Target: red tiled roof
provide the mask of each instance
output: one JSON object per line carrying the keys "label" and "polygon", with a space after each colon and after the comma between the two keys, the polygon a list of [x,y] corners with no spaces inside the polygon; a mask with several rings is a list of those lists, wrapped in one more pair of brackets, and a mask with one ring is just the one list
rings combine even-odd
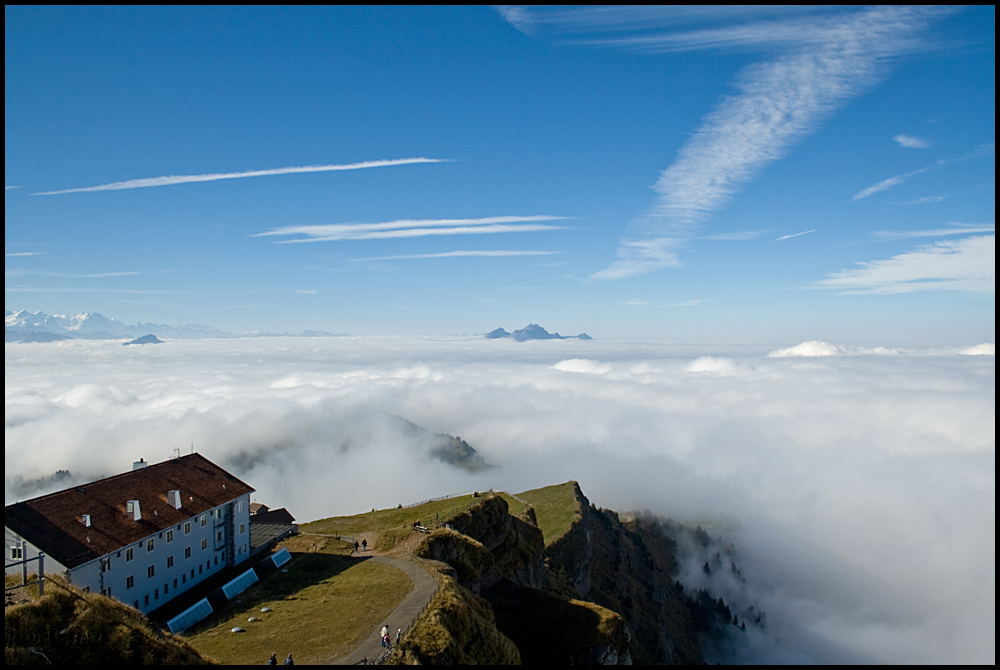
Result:
{"label": "red tiled roof", "polygon": [[[199,454],[193,454],[18,503],[5,507],[5,526],[66,567],[73,568],[134,543],[155,533],[172,527],[254,490],[249,486]],[[142,519],[136,522],[125,513],[128,500],[138,500]],[[180,490],[182,508],[177,510],[167,502],[167,495],[170,490]],[[91,527],[83,526],[82,515],[90,515]]]}

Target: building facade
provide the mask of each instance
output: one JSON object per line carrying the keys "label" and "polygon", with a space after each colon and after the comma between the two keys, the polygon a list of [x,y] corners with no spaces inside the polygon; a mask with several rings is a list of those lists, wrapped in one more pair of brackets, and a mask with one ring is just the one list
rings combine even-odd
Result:
{"label": "building facade", "polygon": [[147,613],[227,567],[250,558],[250,501],[251,487],[197,453],[153,465],[138,461],[130,472],[14,504],[5,508],[5,542],[7,560],[34,557],[40,551],[45,553],[45,572],[63,574],[73,585],[110,596]]}

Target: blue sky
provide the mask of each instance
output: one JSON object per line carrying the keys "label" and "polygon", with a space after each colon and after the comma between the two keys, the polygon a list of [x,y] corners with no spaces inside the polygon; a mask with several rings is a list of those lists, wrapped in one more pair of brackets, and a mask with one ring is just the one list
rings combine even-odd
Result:
{"label": "blue sky", "polygon": [[94,310],[127,322],[200,323],[233,330],[325,330],[357,334],[474,333],[537,322],[553,330],[610,338],[737,342],[823,340],[872,344],[970,344],[995,340],[995,12],[994,7],[801,9],[257,8],[5,8],[5,306],[60,314]]}

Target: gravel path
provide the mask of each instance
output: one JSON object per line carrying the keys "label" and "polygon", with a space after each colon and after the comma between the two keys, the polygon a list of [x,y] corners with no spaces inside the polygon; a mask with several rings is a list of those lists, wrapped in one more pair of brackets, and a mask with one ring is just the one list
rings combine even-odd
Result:
{"label": "gravel path", "polygon": [[366,657],[373,658],[385,651],[381,644],[379,633],[383,624],[387,624],[394,644],[397,629],[406,630],[436,592],[437,584],[433,577],[423,568],[417,564],[409,561],[381,556],[374,556],[370,560],[390,565],[399,569],[410,577],[414,587],[401,603],[353,652],[331,663],[341,665],[352,665],[360,663]]}

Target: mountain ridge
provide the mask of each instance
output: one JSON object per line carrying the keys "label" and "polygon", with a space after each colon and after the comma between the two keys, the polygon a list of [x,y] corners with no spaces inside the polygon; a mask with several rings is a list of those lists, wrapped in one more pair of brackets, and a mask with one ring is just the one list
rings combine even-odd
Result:
{"label": "mountain ridge", "polygon": [[573,336],[564,336],[557,333],[549,333],[546,329],[535,323],[531,323],[524,328],[510,332],[501,327],[489,332],[485,336],[486,339],[501,339],[508,338],[520,342],[532,340],[545,340],[556,339],[560,340],[569,339],[591,340],[594,339],[585,333]]}

